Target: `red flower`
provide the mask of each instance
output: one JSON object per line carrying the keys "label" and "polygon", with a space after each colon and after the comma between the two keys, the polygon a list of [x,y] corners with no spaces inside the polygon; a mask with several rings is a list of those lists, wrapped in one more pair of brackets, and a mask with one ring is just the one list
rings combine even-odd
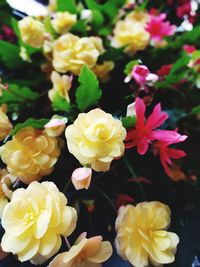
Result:
{"label": "red flower", "polygon": [[177,131],[157,130],[154,134],[154,138],[159,141],[155,142],[153,146],[153,153],[155,156],[159,154],[161,162],[168,176],[172,175],[171,174],[171,171],[170,166],[173,166],[172,159],[179,159],[185,156],[186,154],[183,150],[171,148],[169,145],[176,144],[184,141],[188,137],[185,135],[180,135]]}
{"label": "red flower", "polygon": [[178,6],[176,13],[179,18],[181,18],[185,16],[186,15],[188,15],[189,16],[191,12],[191,3],[192,2],[188,1],[182,4],[183,5]]}
{"label": "red flower", "polygon": [[170,72],[172,67],[172,64],[165,64],[167,65],[163,65],[157,72],[158,76],[163,77],[167,76]]}
{"label": "red flower", "polygon": [[148,149],[149,145],[149,143],[155,139],[154,135],[156,131],[155,129],[161,126],[168,117],[167,113],[165,112],[161,112],[161,105],[157,104],[154,108],[152,113],[148,118],[146,121],[145,114],[146,108],[144,103],[140,98],[136,98],[135,105],[135,109],[137,120],[135,127],[135,128],[128,131],[126,139],[127,143],[126,144],[126,148],[131,148],[136,146],[139,154],[142,155],[146,153]]}

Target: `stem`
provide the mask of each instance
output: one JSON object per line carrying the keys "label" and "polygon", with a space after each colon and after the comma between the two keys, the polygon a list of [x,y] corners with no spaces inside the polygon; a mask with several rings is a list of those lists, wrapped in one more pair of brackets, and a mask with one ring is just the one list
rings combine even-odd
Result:
{"label": "stem", "polygon": [[139,182],[136,180],[137,176],[127,157],[125,157],[127,156],[123,157],[124,162],[127,168],[131,174],[134,179],[135,179],[135,183],[137,184],[141,191],[141,194],[144,201],[146,198],[145,193],[143,187],[140,182]]}
{"label": "stem", "polygon": [[69,250],[71,249],[71,246],[69,242],[67,237],[64,237],[65,242]]}
{"label": "stem", "polygon": [[17,188],[20,182],[20,179],[18,177],[13,184],[12,186],[15,190],[16,186]]}
{"label": "stem", "polygon": [[117,210],[113,202],[101,189],[97,188],[97,189],[102,196],[107,200],[113,209],[116,214],[117,212]]}
{"label": "stem", "polygon": [[65,186],[63,190],[63,193],[66,194],[67,190],[71,183],[71,179],[69,179]]}

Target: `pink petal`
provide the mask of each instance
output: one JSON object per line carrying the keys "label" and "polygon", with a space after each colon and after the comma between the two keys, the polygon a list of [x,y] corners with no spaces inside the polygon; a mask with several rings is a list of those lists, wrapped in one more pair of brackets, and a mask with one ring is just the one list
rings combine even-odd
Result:
{"label": "pink petal", "polygon": [[135,101],[135,108],[137,119],[137,124],[139,124],[144,125],[145,117],[146,106],[145,105],[143,101],[143,100],[138,97],[137,97]]}
{"label": "pink petal", "polygon": [[154,129],[162,125],[168,118],[168,114],[165,112],[161,112],[161,107],[160,103],[158,104],[154,107],[152,114],[151,112],[151,114],[148,118],[146,124],[147,127],[151,129]]}

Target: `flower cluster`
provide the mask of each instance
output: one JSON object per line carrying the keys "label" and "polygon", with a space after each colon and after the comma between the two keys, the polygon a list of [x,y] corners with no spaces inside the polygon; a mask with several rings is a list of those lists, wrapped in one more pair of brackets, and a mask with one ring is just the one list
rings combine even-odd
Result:
{"label": "flower cluster", "polygon": [[[22,5],[22,1],[1,1],[0,6],[1,11],[0,24],[0,219],[3,229],[0,247],[0,261],[13,253],[13,261],[29,262],[30,266],[44,264],[49,267],[101,267],[108,260],[112,262],[113,249],[125,261],[136,267],[159,266],[169,264],[192,266],[190,258],[183,264],[184,243],[187,238],[179,238],[176,233],[184,232],[181,228],[187,217],[188,235],[194,223],[189,216],[197,218],[195,224],[199,221],[199,156],[199,149],[197,145],[200,131],[200,48],[199,43],[200,29],[198,25],[200,5],[195,1],[186,0],[148,1],[141,0],[99,1],[90,0],[84,1],[50,0],[48,7],[31,0],[27,0],[27,6]],[[14,19],[9,6],[14,4],[15,13]],[[193,251],[198,251],[196,239],[192,246]],[[115,266],[122,265],[117,262]]]}

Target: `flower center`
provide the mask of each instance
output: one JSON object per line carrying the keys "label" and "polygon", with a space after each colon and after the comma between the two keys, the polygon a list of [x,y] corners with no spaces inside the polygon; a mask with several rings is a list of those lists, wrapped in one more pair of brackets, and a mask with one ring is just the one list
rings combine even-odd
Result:
{"label": "flower center", "polygon": [[35,215],[33,212],[28,212],[30,213],[26,213],[24,216],[23,221],[24,225],[26,225],[33,224],[35,221],[36,220]]}

